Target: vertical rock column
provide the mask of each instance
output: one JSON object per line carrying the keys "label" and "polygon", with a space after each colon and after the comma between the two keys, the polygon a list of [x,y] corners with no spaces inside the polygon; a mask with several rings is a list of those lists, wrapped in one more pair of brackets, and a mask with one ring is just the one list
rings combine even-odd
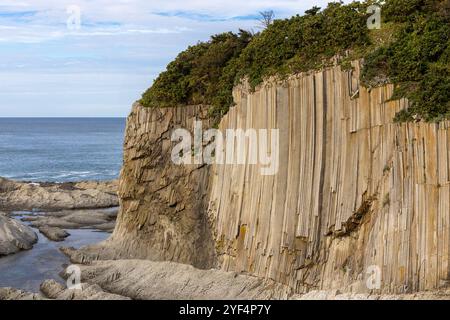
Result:
{"label": "vertical rock column", "polygon": [[[370,90],[359,86],[359,65],[355,63],[353,71],[342,71],[338,66],[321,72],[296,75],[285,81],[269,80],[252,92],[245,85],[235,88],[234,95],[236,104],[221,121],[220,128],[225,134],[225,129],[280,129],[280,164],[278,174],[271,176],[261,176],[260,165],[214,165],[211,169],[211,187],[208,214],[213,231],[221,267],[226,270],[244,271],[259,277],[269,278],[288,285],[300,293],[313,289],[336,289],[359,292],[408,292],[438,288],[449,280],[450,180],[450,122],[437,124],[419,123],[396,124],[392,122],[395,113],[408,106],[407,100],[389,101],[394,88],[390,85]],[[380,276],[380,286],[367,286],[368,277],[373,270]]]}

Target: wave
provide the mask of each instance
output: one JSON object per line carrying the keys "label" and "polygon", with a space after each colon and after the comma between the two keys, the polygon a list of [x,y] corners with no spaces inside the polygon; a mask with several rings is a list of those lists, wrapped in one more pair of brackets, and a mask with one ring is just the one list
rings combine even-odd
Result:
{"label": "wave", "polygon": [[33,172],[21,174],[0,174],[2,176],[9,179],[26,181],[37,182],[72,182],[86,180],[110,180],[118,178],[120,170],[114,170],[104,169],[106,170],[90,171],[47,171]]}

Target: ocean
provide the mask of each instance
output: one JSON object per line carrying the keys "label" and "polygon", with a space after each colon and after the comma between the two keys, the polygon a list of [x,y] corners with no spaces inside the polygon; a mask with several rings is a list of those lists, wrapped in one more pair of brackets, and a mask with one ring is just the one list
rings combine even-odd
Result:
{"label": "ocean", "polygon": [[126,119],[122,118],[0,118],[0,177],[24,181],[45,182],[63,182],[89,180],[109,180],[118,178],[122,162],[122,154],[123,142]]}

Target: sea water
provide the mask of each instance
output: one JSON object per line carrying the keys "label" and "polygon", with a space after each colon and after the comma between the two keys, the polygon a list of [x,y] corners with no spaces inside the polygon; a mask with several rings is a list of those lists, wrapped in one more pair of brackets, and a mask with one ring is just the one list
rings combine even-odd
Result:
{"label": "sea water", "polygon": [[124,132],[126,119],[122,118],[0,118],[0,177],[32,182],[37,181],[60,182],[87,180],[108,180],[118,178],[122,162],[122,153]]}

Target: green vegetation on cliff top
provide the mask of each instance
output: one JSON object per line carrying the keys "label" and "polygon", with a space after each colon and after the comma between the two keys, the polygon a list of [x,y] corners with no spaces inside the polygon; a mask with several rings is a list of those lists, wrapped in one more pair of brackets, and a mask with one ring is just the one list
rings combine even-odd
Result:
{"label": "green vegetation on cliff top", "polygon": [[333,57],[339,56],[342,67],[348,67],[348,62],[355,59],[363,59],[364,65],[361,79],[364,86],[373,87],[390,82],[396,84],[396,91],[393,98],[407,97],[411,102],[411,107],[395,116],[397,121],[417,120],[434,121],[450,118],[450,0],[386,0],[381,6],[382,26],[381,30],[369,30],[367,26],[367,7],[379,1],[356,2],[346,5],[339,3],[330,3],[324,10],[314,7],[301,16],[297,15],[289,19],[275,21],[262,32],[255,34],[241,30],[237,35],[231,32],[213,36],[210,41],[198,43],[180,54],[155,81],[153,85],[143,95],[141,102],[145,107],[164,107],[197,104],[211,105],[211,114],[220,117],[233,105],[232,88],[246,78],[253,89],[270,76],[283,76],[304,71],[320,69],[332,64]]}

